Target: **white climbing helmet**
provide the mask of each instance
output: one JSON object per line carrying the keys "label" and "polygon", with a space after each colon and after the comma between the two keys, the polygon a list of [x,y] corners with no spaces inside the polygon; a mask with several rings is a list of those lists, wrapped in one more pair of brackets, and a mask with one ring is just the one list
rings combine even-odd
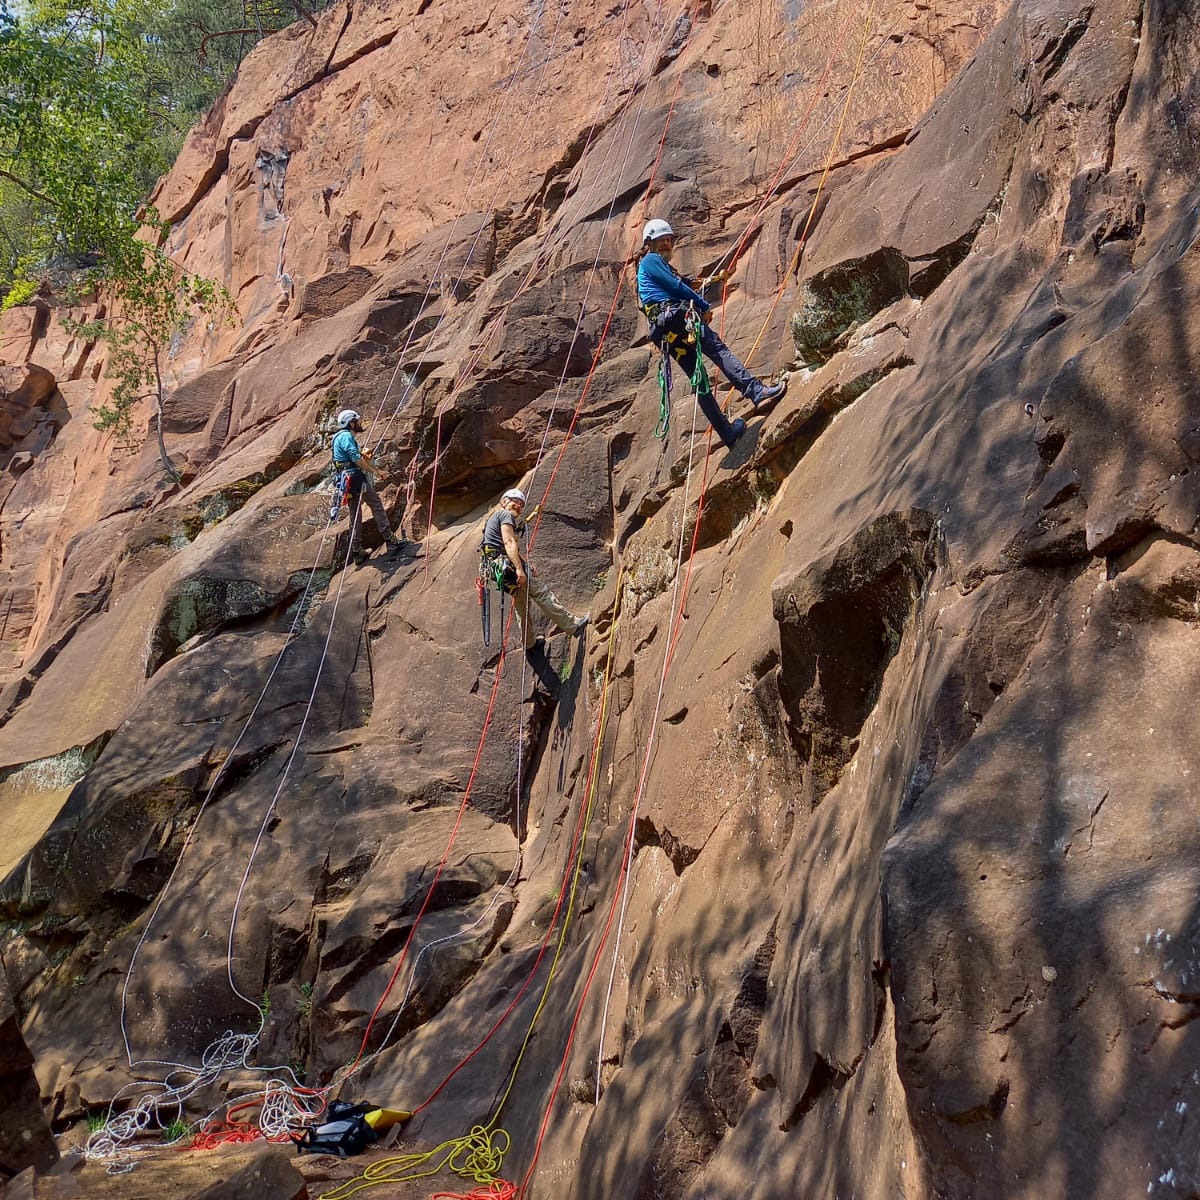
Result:
{"label": "white climbing helmet", "polygon": [[643,245],[663,237],[675,237],[674,231],[668,222],[662,219],[655,218],[648,221],[643,230]]}
{"label": "white climbing helmet", "polygon": [[344,430],[356,421],[361,422],[360,414],[356,411],[351,409],[344,409],[338,413],[336,420],[337,425],[339,429]]}
{"label": "white climbing helmet", "polygon": [[503,493],[502,501],[515,500],[519,501],[524,505],[527,501],[526,494],[520,488],[512,488]]}

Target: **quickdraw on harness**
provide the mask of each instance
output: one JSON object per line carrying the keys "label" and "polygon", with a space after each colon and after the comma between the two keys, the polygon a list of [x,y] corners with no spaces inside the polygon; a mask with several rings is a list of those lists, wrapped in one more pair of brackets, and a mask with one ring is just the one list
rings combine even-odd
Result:
{"label": "quickdraw on harness", "polygon": [[330,504],[330,521],[336,521],[343,506],[349,504],[351,495],[351,468],[342,468],[342,464],[335,462],[333,469],[333,492]]}
{"label": "quickdraw on harness", "polygon": [[[661,357],[658,370],[660,393],[660,412],[653,436],[665,441],[670,429],[670,398],[672,382],[672,355],[678,342],[695,346],[693,370],[689,380],[694,392],[709,391],[709,380],[701,349],[702,319],[693,304],[682,305],[666,303],[644,305],[642,310],[650,322],[652,331],[657,326],[665,329],[661,344]],[[667,327],[681,310],[684,314],[684,328],[682,332]]]}
{"label": "quickdraw on harness", "polygon": [[491,645],[490,593],[493,588],[500,594],[500,625],[503,630],[505,620],[504,597],[513,593],[517,584],[516,571],[508,557],[481,542],[479,549],[480,556],[476,587],[481,616],[483,643],[485,649]]}
{"label": "quickdraw on harness", "polygon": [[378,1141],[382,1133],[394,1125],[409,1119],[411,1114],[405,1111],[384,1108],[368,1103],[356,1104],[335,1099],[329,1106],[325,1121],[317,1125],[307,1126],[291,1135],[298,1152],[334,1154],[343,1157],[357,1154]]}

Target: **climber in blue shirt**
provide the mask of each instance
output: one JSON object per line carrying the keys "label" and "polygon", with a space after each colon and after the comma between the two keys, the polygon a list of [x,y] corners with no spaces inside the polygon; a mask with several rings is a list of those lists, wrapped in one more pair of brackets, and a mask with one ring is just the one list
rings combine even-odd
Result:
{"label": "climber in blue shirt", "polygon": [[[356,564],[361,565],[369,556],[362,546],[361,535],[361,503],[365,500],[373,515],[377,530],[393,557],[405,544],[393,532],[387,514],[371,480],[374,470],[368,458],[361,449],[356,436],[363,428],[359,414],[355,410],[347,409],[339,413],[337,419],[338,431],[332,440],[331,449],[334,470],[339,482],[345,479],[345,491],[348,499],[350,520],[350,551]],[[335,498],[334,516],[340,507]]]}
{"label": "climber in blue shirt", "polygon": [[[699,336],[699,349],[708,358],[716,363],[729,381],[742,395],[751,400],[758,412],[767,412],[786,392],[786,381],[768,386],[752,375],[708,324],[709,302],[669,265],[675,239],[673,228],[664,220],[652,218],[643,229],[643,246],[637,270],[639,304],[650,322],[650,339],[658,348],[667,346],[689,378],[695,373],[697,346],[687,327],[688,307],[693,307],[702,319]],[[732,447],[746,430],[744,419],[728,420],[709,387],[697,393],[697,403],[726,447]]]}

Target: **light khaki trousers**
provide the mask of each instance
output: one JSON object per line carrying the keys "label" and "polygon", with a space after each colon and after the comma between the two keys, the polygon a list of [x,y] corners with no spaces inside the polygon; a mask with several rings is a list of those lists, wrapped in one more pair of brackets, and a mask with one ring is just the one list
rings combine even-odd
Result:
{"label": "light khaki trousers", "polygon": [[527,582],[512,593],[514,608],[524,648],[529,649],[536,640],[537,632],[528,610],[530,601],[539,608],[564,632],[573,632],[579,619],[564,607],[548,586],[527,568]]}

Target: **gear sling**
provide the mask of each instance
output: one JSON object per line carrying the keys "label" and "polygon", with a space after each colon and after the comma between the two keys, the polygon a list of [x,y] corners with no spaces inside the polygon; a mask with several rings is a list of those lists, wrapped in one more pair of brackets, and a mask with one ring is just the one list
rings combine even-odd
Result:
{"label": "gear sling", "polygon": [[507,556],[487,545],[481,540],[479,547],[480,557],[476,585],[481,616],[483,644],[488,649],[491,643],[490,592],[493,587],[500,595],[500,626],[503,631],[505,618],[504,597],[513,594],[517,586],[517,576],[516,569]]}
{"label": "gear sling", "polygon": [[[669,433],[672,372],[671,357],[675,356],[705,409],[704,398],[711,396],[711,388],[701,347],[702,320],[691,303],[647,303],[642,309],[650,324],[650,338],[662,351],[658,374],[660,389],[660,414],[654,433],[656,438],[665,439]],[[711,423],[718,424],[706,410]]]}

